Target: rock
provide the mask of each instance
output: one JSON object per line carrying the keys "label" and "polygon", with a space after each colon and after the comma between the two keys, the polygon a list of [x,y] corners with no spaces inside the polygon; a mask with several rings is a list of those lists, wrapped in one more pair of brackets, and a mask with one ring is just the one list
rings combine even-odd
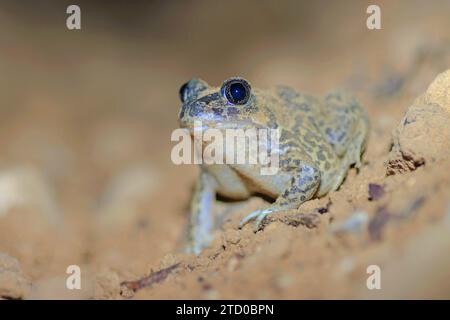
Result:
{"label": "rock", "polygon": [[414,101],[413,105],[410,106],[400,124],[394,131],[393,136],[393,147],[389,156],[387,167],[387,175],[412,171],[418,167],[438,161],[449,159],[450,155],[450,69],[438,76],[428,88],[426,92]]}
{"label": "rock", "polygon": [[59,220],[59,214],[55,198],[55,194],[47,180],[39,171],[32,167],[24,166],[17,166],[6,170],[0,171],[0,217],[8,215],[13,209],[20,208],[29,208],[41,214],[43,219],[53,223]]}
{"label": "rock", "polygon": [[369,197],[368,198],[369,201],[374,201],[378,200],[384,196],[385,192],[384,187],[378,184],[373,183],[369,183],[368,188]]}
{"label": "rock", "polygon": [[430,85],[425,93],[423,98],[426,103],[431,104],[436,104],[442,107],[448,112],[450,112],[450,69],[438,75],[436,78]]}
{"label": "rock", "polygon": [[22,299],[27,296],[30,292],[31,287],[31,283],[26,279],[22,272],[19,262],[14,258],[4,253],[0,253],[0,299]]}
{"label": "rock", "polygon": [[229,229],[224,232],[223,237],[224,238],[223,240],[224,246],[226,246],[230,244],[233,245],[235,245],[239,243],[241,239],[241,236],[239,231],[233,229]]}

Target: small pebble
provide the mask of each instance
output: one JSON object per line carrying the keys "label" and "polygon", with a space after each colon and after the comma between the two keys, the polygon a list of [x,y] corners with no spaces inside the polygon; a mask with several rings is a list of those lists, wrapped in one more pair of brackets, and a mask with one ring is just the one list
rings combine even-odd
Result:
{"label": "small pebble", "polygon": [[383,197],[385,193],[384,187],[378,184],[373,183],[369,183],[369,187],[368,185],[369,191],[369,198],[367,198],[371,201],[375,201]]}
{"label": "small pebble", "polygon": [[235,244],[239,243],[241,239],[240,232],[236,230],[231,229],[226,231],[224,236],[227,243],[236,245]]}
{"label": "small pebble", "polygon": [[366,225],[369,219],[368,214],[367,212],[363,211],[356,211],[356,212],[351,215],[351,216],[341,223],[336,225],[332,227],[331,231],[336,234],[341,233],[357,233],[362,231],[364,226]]}

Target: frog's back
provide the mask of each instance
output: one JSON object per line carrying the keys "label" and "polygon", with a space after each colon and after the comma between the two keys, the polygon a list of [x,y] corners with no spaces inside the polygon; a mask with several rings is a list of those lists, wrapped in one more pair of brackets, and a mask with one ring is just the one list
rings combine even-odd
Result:
{"label": "frog's back", "polygon": [[329,144],[321,129],[323,115],[319,101],[311,95],[300,93],[291,88],[285,87],[277,87],[269,91],[257,95],[261,100],[257,102],[268,119],[274,119],[268,122],[276,123],[280,134],[280,150],[289,150],[279,156],[282,164],[289,165],[290,158],[301,158],[308,162],[312,162],[322,173],[324,180],[328,180],[332,175],[336,175],[340,160],[335,153],[331,144]]}
{"label": "frog's back", "polygon": [[277,121],[282,129],[280,143],[281,147],[287,147],[308,158],[318,167],[322,175],[319,193],[324,194],[331,189],[336,189],[340,184],[350,165],[355,164],[359,166],[361,153],[364,149],[368,131],[368,121],[366,112],[352,96],[339,91],[335,91],[327,95],[324,99],[320,101],[313,96],[301,93],[291,88],[285,87],[278,87],[272,91],[272,95],[277,96],[276,113],[279,117]]}

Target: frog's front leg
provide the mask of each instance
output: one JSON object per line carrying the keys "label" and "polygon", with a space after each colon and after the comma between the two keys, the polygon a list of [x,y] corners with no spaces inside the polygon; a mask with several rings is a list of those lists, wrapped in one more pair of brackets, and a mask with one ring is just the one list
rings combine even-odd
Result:
{"label": "frog's front leg", "polygon": [[317,191],[320,184],[321,176],[319,169],[312,165],[308,164],[303,164],[296,168],[290,168],[289,173],[291,174],[291,178],[286,189],[281,193],[273,204],[267,208],[254,211],[241,220],[240,226],[241,228],[247,223],[252,220],[255,220],[254,229],[255,232],[259,230],[262,222],[267,215],[281,211],[298,208],[302,203],[312,198]]}
{"label": "frog's front leg", "polygon": [[202,168],[198,180],[197,180],[193,196],[191,200],[190,209],[190,219],[188,229],[186,252],[189,253],[199,254],[203,248],[207,247],[211,241],[214,227],[214,218],[212,214],[212,207],[215,199],[217,184],[213,176]]}

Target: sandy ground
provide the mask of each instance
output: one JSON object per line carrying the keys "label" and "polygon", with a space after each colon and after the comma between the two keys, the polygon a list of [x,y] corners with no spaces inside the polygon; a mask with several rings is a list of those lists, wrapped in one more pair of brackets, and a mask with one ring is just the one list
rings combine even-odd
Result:
{"label": "sandy ground", "polygon": [[[280,6],[268,1],[248,2],[237,10],[228,2],[214,5],[207,2],[114,6],[102,13],[101,6],[81,2],[84,20],[81,32],[66,31],[63,5],[46,5],[37,10],[7,2],[0,6],[0,71],[0,280],[0,299],[131,299],[180,299],[429,298],[450,298],[450,70],[450,26],[448,1],[433,1],[433,5],[420,1],[382,1],[382,30],[370,31],[365,28],[366,2],[321,1],[308,5],[293,1]],[[319,96],[335,88],[352,89],[370,114],[371,132],[361,171],[351,170],[340,190],[304,204],[301,208],[270,217],[262,231],[253,234],[250,225],[240,230],[236,227],[241,217],[268,204],[258,196],[229,209],[234,212],[217,233],[213,245],[197,257],[180,253],[186,226],[189,200],[197,173],[196,166],[175,166],[170,159],[170,132],[177,127],[178,86],[196,75],[216,85],[234,74],[248,78],[256,88],[284,84]],[[79,265],[82,273],[82,290],[66,289],[67,266]],[[381,267],[381,290],[368,290],[366,283],[369,265]],[[234,205],[220,202],[220,208]]]}

